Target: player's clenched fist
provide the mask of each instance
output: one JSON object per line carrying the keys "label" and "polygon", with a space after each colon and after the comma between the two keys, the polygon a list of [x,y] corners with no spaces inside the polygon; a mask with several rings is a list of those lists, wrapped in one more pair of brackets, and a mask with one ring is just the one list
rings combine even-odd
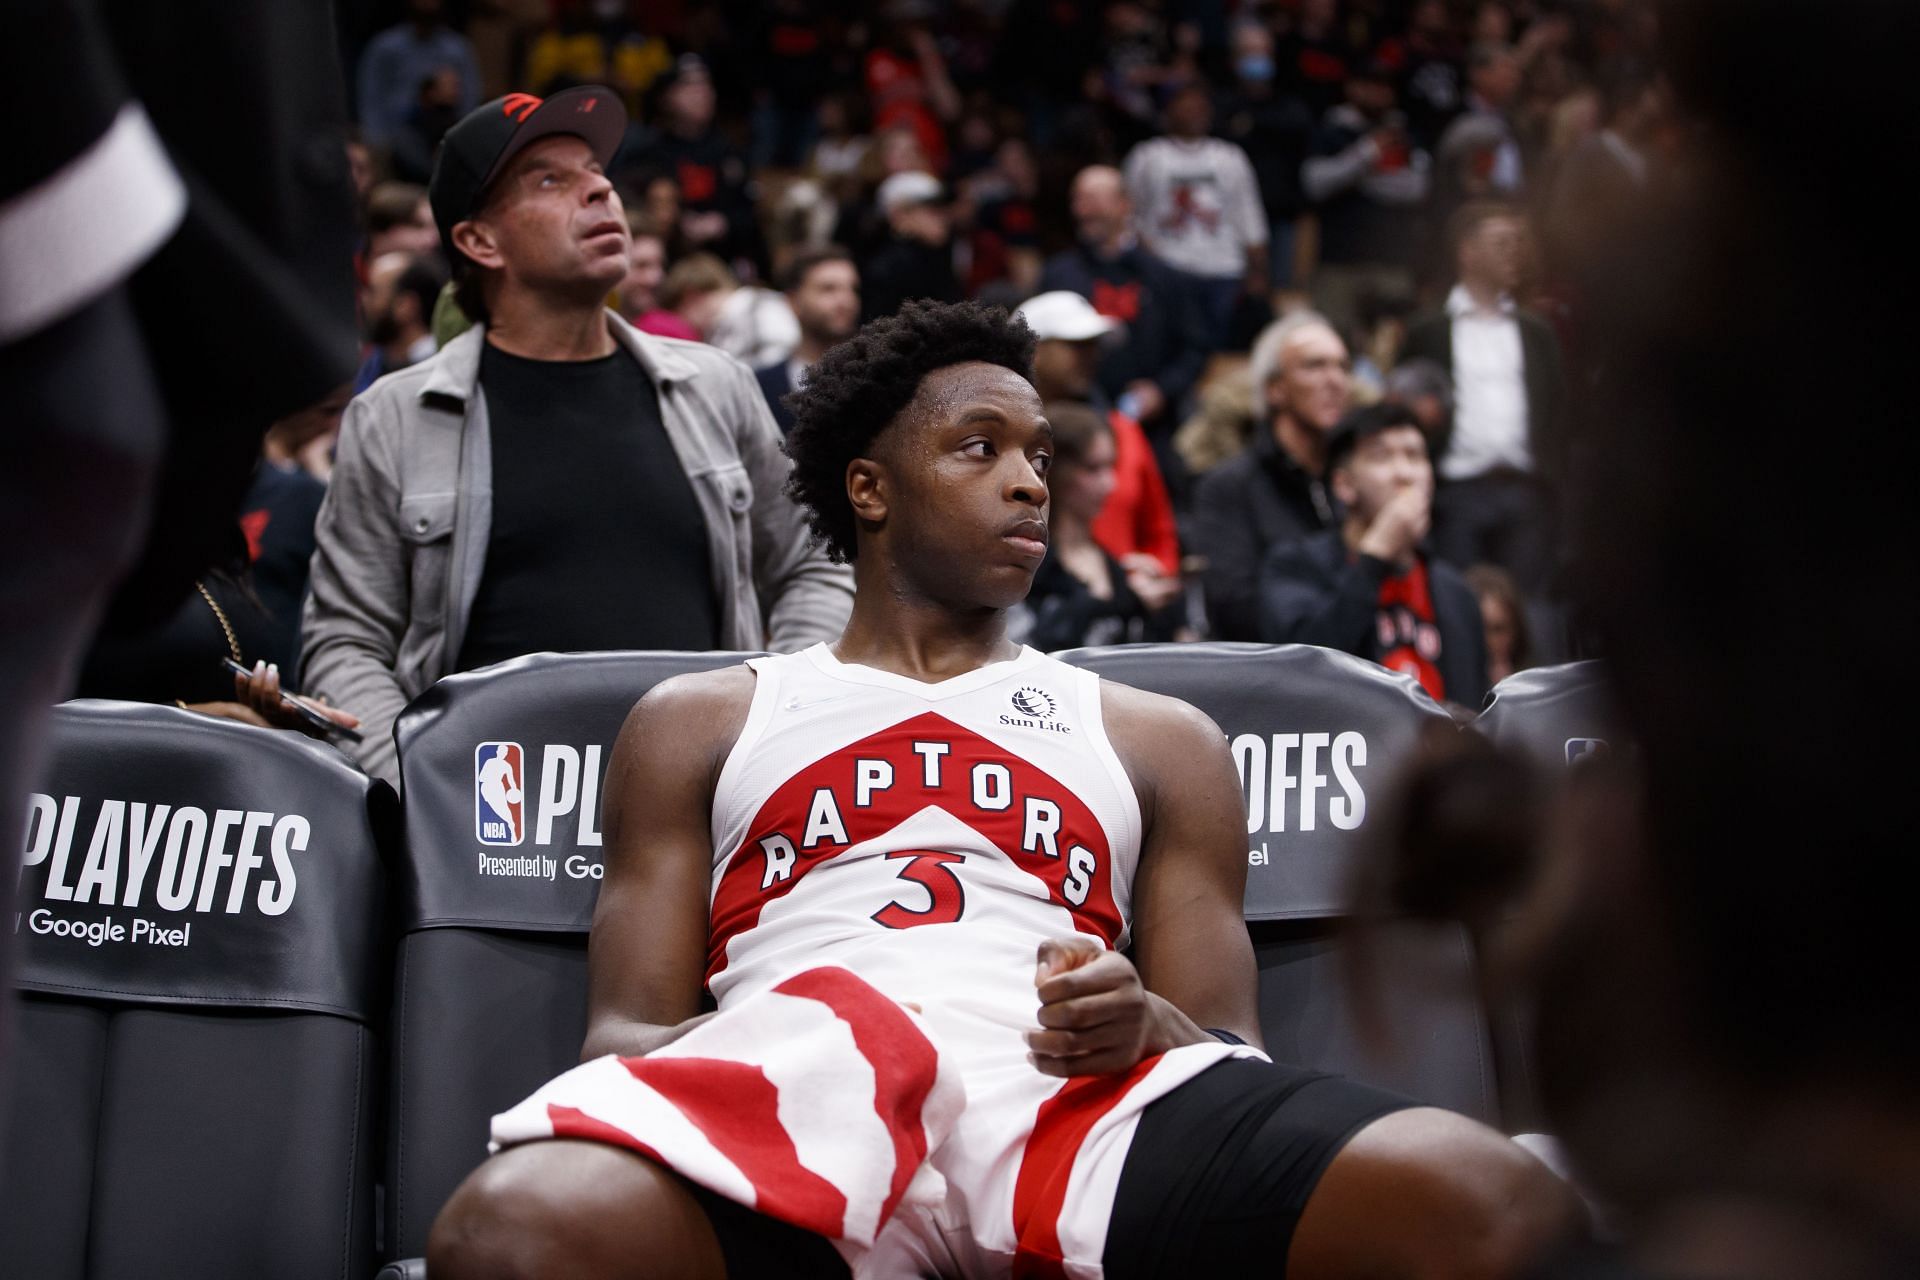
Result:
{"label": "player's clenched fist", "polygon": [[1166,1048],[1161,1012],[1165,1004],[1146,991],[1133,964],[1123,956],[1105,948],[1088,936],[1050,939],[1039,944],[1035,981],[1040,1003],[1037,1015],[1039,1028],[1025,1033],[1032,1061],[1042,1073],[1061,1077],[1126,1071],[1150,1053]]}

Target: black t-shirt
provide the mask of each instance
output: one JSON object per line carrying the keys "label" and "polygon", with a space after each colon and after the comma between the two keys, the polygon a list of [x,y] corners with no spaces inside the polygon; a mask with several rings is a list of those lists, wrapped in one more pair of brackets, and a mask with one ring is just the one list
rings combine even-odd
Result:
{"label": "black t-shirt", "polygon": [[488,344],[483,351],[480,380],[489,415],[493,483],[492,522],[485,565],[457,664],[460,671],[540,651],[578,652],[623,649],[709,650],[717,644],[719,613],[713,592],[706,527],[692,489],[663,426],[657,391],[641,366],[625,351],[590,361],[550,362],[512,356]]}

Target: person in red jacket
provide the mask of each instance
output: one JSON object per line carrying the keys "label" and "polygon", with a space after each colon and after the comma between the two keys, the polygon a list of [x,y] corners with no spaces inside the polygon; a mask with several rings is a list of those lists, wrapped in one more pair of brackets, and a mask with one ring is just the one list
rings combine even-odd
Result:
{"label": "person in red jacket", "polygon": [[1127,570],[1129,585],[1151,611],[1163,608],[1180,594],[1178,537],[1172,506],[1150,444],[1139,423],[1106,402],[1094,382],[1102,338],[1114,330],[1116,322],[1100,313],[1081,295],[1063,290],[1040,294],[1021,305],[1018,312],[1038,338],[1032,380],[1043,400],[1069,400],[1090,404],[1104,416],[1112,430],[1116,452],[1113,489],[1093,527],[1094,539]]}

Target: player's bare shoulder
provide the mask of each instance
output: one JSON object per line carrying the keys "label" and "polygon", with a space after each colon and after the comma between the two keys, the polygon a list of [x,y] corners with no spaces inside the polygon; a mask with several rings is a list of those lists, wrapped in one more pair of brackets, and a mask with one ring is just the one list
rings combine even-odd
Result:
{"label": "player's bare shoulder", "polygon": [[1222,760],[1231,768],[1224,733],[1206,713],[1182,700],[1102,678],[1100,683],[1102,716],[1108,737],[1132,781],[1149,823],[1153,798],[1185,783],[1217,776]]}
{"label": "player's bare shoulder", "polygon": [[655,768],[669,761],[683,767],[702,766],[700,772],[714,776],[745,725],[752,704],[757,676],[745,663],[712,670],[681,674],[659,682],[637,701],[624,722],[615,751],[615,760],[645,761]]}

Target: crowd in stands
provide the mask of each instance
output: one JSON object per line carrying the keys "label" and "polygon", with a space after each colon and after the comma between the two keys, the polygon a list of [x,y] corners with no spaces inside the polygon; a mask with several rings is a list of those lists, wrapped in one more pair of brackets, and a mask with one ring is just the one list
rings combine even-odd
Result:
{"label": "crowd in stands", "polygon": [[[1034,377],[1058,437],[1053,552],[1016,624],[1041,648],[1146,640],[1314,641],[1385,663],[1467,710],[1504,674],[1589,651],[1571,610],[1562,506],[1579,455],[1580,287],[1572,256],[1662,173],[1676,129],[1653,60],[1654,19],[1640,0],[1277,0],[1225,3],[982,0],[688,5],[586,0],[479,5],[408,0],[342,10],[356,127],[347,144],[363,217],[358,272],[365,357],[350,387],[269,440],[230,564],[212,567],[176,621],[258,671],[252,681],[127,678],[128,661],[97,653],[81,692],[136,694],[293,723],[278,707],[280,684],[326,694],[382,737],[396,708],[437,676],[538,648],[759,646],[829,633],[832,608],[784,635],[773,555],[817,559],[805,573],[838,574],[817,551],[761,545],[794,518],[779,483],[778,438],[811,365],[864,322],[922,298],[1017,307],[1040,339]],[[626,257],[586,274],[587,301],[534,301],[508,337],[479,287],[517,252],[507,242],[457,243],[443,201],[448,148],[487,101],[523,118],[542,101],[594,85],[622,120],[593,158],[603,214],[628,232]],[[478,384],[491,455],[465,455],[419,441],[424,414],[467,404]],[[555,307],[594,323],[611,305],[631,361],[555,328]],[[313,552],[312,517],[332,472],[314,581],[268,564]],[[698,343],[753,370],[746,379],[658,338]],[[687,465],[692,438],[731,439],[706,472]],[[673,394],[694,366],[723,396]]]}

